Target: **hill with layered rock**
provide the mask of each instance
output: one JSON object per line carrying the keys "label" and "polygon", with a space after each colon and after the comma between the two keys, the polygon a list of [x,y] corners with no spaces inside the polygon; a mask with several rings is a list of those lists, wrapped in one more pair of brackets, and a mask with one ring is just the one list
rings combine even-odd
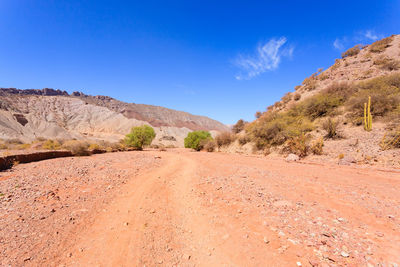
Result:
{"label": "hill with layered rock", "polygon": [[[316,158],[336,161],[342,164],[365,163],[400,167],[400,35],[393,35],[369,45],[358,45],[349,49],[342,54],[342,58],[336,60],[332,66],[325,70],[320,69],[297,86],[294,91],[286,94],[280,100],[263,112],[256,112],[256,120],[245,125],[240,121],[241,125],[235,125],[243,131],[239,132],[233,145],[226,146],[225,150],[235,152],[247,152],[256,151],[270,155],[283,154],[296,154],[300,157]],[[364,108],[368,101],[371,96],[370,110],[372,117],[372,129],[365,129]]]}
{"label": "hill with layered rock", "polygon": [[31,141],[38,138],[53,139],[98,139],[110,141],[117,141],[122,138],[128,133],[131,127],[147,124],[155,128],[157,136],[153,143],[176,146],[183,146],[183,140],[189,131],[198,130],[205,130],[213,132],[219,132],[228,130],[227,126],[219,122],[203,116],[199,116],[162,107],[141,104],[127,103],[105,96],[92,96],[77,92],[69,94],[65,91],[50,89],[29,89],[23,90],[12,88],[0,88],[0,139],[19,139],[23,141]]}

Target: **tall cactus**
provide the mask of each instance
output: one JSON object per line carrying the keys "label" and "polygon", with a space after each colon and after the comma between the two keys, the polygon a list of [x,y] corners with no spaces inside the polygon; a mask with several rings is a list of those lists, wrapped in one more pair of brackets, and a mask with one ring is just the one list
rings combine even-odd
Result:
{"label": "tall cactus", "polygon": [[368,106],[367,103],[364,103],[364,129],[367,131],[371,131],[372,129],[372,123],[371,106],[371,97],[369,96],[368,102]]}

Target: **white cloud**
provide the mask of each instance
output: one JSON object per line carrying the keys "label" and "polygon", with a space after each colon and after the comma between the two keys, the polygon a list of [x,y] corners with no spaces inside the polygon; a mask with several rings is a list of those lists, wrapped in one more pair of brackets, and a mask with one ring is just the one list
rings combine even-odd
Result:
{"label": "white cloud", "polygon": [[259,45],[257,48],[256,55],[254,56],[246,56],[240,55],[234,62],[236,66],[240,68],[243,71],[234,77],[238,80],[250,79],[255,77],[265,72],[277,69],[281,61],[281,57],[291,57],[293,53],[293,47],[284,47],[287,41],[286,37],[282,37],[278,39],[271,39],[263,45]]}
{"label": "white cloud", "polygon": [[342,40],[338,38],[337,37],[333,43],[334,48],[341,51],[345,49],[344,48],[343,40]]}
{"label": "white cloud", "polygon": [[378,35],[374,33],[370,30],[366,30],[368,31],[364,32],[364,37],[373,41],[377,41],[375,40],[379,39]]}

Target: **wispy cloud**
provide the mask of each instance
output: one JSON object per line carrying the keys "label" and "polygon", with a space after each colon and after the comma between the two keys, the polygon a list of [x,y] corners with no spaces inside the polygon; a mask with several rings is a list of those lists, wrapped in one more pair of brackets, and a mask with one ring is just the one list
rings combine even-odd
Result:
{"label": "wispy cloud", "polygon": [[383,38],[383,35],[377,33],[373,30],[367,30],[363,31],[360,31],[353,34],[353,36],[348,36],[340,37],[336,38],[332,45],[336,49],[340,51],[342,51],[356,44],[367,44],[373,41]]}
{"label": "wispy cloud", "polygon": [[372,31],[370,30],[366,30],[368,31],[365,31],[363,35],[364,35],[364,37],[373,41],[377,41],[375,40],[379,39],[379,36]]}
{"label": "wispy cloud", "polygon": [[293,53],[293,47],[288,47],[286,37],[282,37],[278,39],[271,39],[264,44],[260,44],[257,48],[255,55],[251,56],[247,56],[239,55],[235,61],[234,60],[235,65],[241,69],[241,72],[234,77],[238,80],[251,79],[267,71],[274,70],[278,68],[282,57],[291,57]]}
{"label": "wispy cloud", "polygon": [[337,37],[333,43],[334,48],[341,51],[344,49],[344,43],[343,45],[344,41],[342,39],[338,38]]}

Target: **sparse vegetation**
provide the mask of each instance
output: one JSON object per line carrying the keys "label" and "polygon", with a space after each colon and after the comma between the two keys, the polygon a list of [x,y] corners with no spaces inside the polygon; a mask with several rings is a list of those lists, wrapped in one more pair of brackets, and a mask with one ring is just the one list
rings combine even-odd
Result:
{"label": "sparse vegetation", "polygon": [[47,140],[42,144],[42,148],[48,150],[57,150],[61,149],[61,145],[59,141],[50,139],[48,140]]}
{"label": "sparse vegetation", "polygon": [[342,53],[342,58],[351,57],[356,55],[361,51],[362,47],[362,46],[358,44],[358,45],[355,46]]}
{"label": "sparse vegetation", "polygon": [[283,152],[288,153],[292,153],[297,155],[300,157],[304,157],[308,155],[310,149],[309,140],[310,140],[310,136],[309,135],[301,134],[301,135],[293,137],[287,140],[284,144],[283,148]]}
{"label": "sparse vegetation", "polygon": [[144,146],[147,146],[151,144],[156,135],[154,129],[151,127],[147,125],[143,125],[143,126],[134,127],[132,128],[130,133],[126,135],[125,139],[125,143],[128,147],[140,150],[142,150]]}
{"label": "sparse vegetation", "polygon": [[295,101],[299,101],[301,98],[301,94],[297,93],[295,94],[294,95],[294,99]]}
{"label": "sparse vegetation", "polygon": [[379,66],[380,68],[385,70],[392,71],[400,69],[400,61],[386,57],[383,58],[375,59],[374,64]]}
{"label": "sparse vegetation", "polygon": [[209,132],[203,131],[196,131],[188,133],[188,135],[184,140],[184,144],[185,148],[191,148],[197,151],[199,151],[203,149],[205,144],[206,144],[206,141],[211,140],[212,140],[211,134]]}
{"label": "sparse vegetation", "polygon": [[393,40],[393,36],[392,36],[385,38],[381,40],[375,42],[369,46],[369,51],[375,53],[379,53],[383,52],[386,48],[390,46],[390,44]]}
{"label": "sparse vegetation", "polygon": [[234,142],[236,138],[235,135],[229,132],[224,132],[219,134],[215,137],[215,141],[218,148],[219,149],[224,146],[228,146],[229,145],[233,142]]}
{"label": "sparse vegetation", "polygon": [[381,141],[380,146],[382,150],[386,150],[396,148],[400,148],[400,128],[390,132],[385,133],[385,134]]}
{"label": "sparse vegetation", "polygon": [[69,140],[64,143],[63,142],[62,148],[67,149],[65,150],[71,151],[72,154],[76,156],[85,156],[90,155],[90,153],[88,149],[89,148],[89,144],[88,143],[84,141],[74,140]]}
{"label": "sparse vegetation", "polygon": [[333,139],[338,137],[337,129],[338,127],[338,121],[331,118],[327,118],[322,124],[322,128],[327,132],[326,137],[326,138],[330,138]]}
{"label": "sparse vegetation", "polygon": [[239,119],[241,120],[238,120],[236,124],[232,126],[232,132],[236,134],[242,131],[247,123],[247,121],[246,123],[243,119]]}
{"label": "sparse vegetation", "polygon": [[209,139],[203,140],[204,144],[203,145],[204,149],[208,152],[213,152],[215,149],[217,145],[215,140]]}
{"label": "sparse vegetation", "polygon": [[324,142],[322,137],[318,139],[313,141],[313,143],[311,145],[310,149],[313,154],[318,155],[322,155],[323,151]]}

